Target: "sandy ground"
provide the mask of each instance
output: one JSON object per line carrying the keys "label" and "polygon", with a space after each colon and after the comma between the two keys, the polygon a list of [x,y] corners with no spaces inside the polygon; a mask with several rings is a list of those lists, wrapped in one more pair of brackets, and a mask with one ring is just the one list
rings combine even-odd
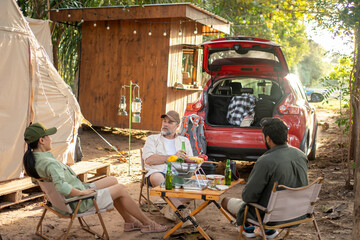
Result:
{"label": "sandy ground", "polygon": [[[341,135],[341,131],[335,123],[336,111],[319,109],[317,114],[320,124],[318,134],[318,147],[317,160],[309,162],[309,181],[316,179],[321,173],[325,173],[325,181],[320,194],[320,199],[316,208],[317,220],[323,239],[351,239],[353,203],[354,193],[350,190],[344,189],[346,172],[344,160],[346,156],[346,145],[347,137]],[[111,163],[111,175],[117,177],[120,183],[125,184],[132,198],[137,202],[139,194],[140,166],[140,149],[143,145],[147,135],[152,133],[144,131],[134,131],[131,140],[131,170],[128,176],[129,164],[118,161],[115,152],[91,130],[84,130],[80,132],[81,143],[84,155],[83,161],[98,161]],[[40,199],[1,209],[0,212],[0,239],[40,239],[35,233],[35,228],[42,211]],[[237,239],[238,233],[236,227],[229,222],[213,204],[195,216],[199,223],[212,239]],[[123,220],[116,211],[103,214],[103,216],[111,239],[161,239],[164,234],[143,234],[139,232],[123,233]],[[100,133],[127,156],[128,148],[128,133],[122,130],[104,129]],[[68,221],[59,218],[53,214],[49,213],[46,219],[44,229],[52,238],[59,235],[66,226]],[[288,239],[317,239],[311,223],[295,228]],[[178,230],[170,239],[201,239],[200,235],[191,227]],[[94,237],[80,229],[78,222],[75,222],[68,239],[90,239]],[[252,163],[238,161],[237,167],[242,177],[246,179],[251,170]],[[171,226],[175,224],[165,219],[158,211],[151,214],[145,213],[151,218],[162,224]],[[226,192],[223,196],[240,197],[244,185],[239,185]],[[95,229],[100,229],[97,218],[93,218],[88,221]],[[217,168],[217,173],[223,173],[223,164]],[[199,200],[195,202],[198,205],[203,201]],[[157,200],[154,196],[153,200]]]}

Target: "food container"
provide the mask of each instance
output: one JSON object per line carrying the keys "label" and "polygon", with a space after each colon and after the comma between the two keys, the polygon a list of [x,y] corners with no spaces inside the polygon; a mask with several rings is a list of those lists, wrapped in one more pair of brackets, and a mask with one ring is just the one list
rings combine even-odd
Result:
{"label": "food container", "polygon": [[183,186],[184,190],[201,190],[205,189],[210,181],[209,180],[197,179],[185,179]]}
{"label": "food container", "polygon": [[172,168],[172,170],[175,170],[174,175],[177,175],[178,177],[185,178],[190,178],[198,168],[199,168],[201,164],[191,163],[185,163],[175,162],[171,162]]}

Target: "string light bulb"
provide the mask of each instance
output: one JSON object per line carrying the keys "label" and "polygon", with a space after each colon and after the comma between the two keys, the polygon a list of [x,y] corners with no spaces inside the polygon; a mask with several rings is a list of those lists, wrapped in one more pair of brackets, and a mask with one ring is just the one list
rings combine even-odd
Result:
{"label": "string light bulb", "polygon": [[71,16],[70,12],[69,14],[68,12],[68,18],[72,17]]}
{"label": "string light bulb", "polygon": [[182,32],[181,27],[182,21],[180,21],[179,34],[179,36],[182,36]]}
{"label": "string light bulb", "polygon": [[135,28],[134,26],[133,34],[137,34],[136,26]]}
{"label": "string light bulb", "polygon": [[148,34],[150,37],[152,35],[151,28],[151,24],[150,22],[150,26]]}
{"label": "string light bulb", "polygon": [[164,28],[163,35],[164,37],[167,36],[166,27],[166,23],[164,23]]}
{"label": "string light bulb", "polygon": [[84,21],[83,17],[82,19],[81,17],[81,23],[85,22]]}
{"label": "string light bulb", "polygon": [[195,35],[198,34],[197,23],[198,22],[195,22],[195,26],[194,33]]}
{"label": "string light bulb", "polygon": [[110,30],[110,27],[108,21],[106,24],[106,29],[109,30]]}
{"label": "string light bulb", "polygon": [[97,25],[96,20],[93,25],[95,28]]}
{"label": "string light bulb", "polygon": [[59,9],[56,9],[56,12],[59,12]]}
{"label": "string light bulb", "polygon": [[243,21],[242,21],[244,25],[246,22],[246,20],[244,16],[243,18]]}

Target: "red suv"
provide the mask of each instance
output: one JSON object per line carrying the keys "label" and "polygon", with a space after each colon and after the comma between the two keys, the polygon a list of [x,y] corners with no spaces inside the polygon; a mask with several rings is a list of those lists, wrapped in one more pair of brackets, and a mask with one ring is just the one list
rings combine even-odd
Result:
{"label": "red suv", "polygon": [[202,44],[203,50],[203,70],[212,76],[205,85],[200,97],[196,102],[187,104],[185,115],[196,114],[202,117],[205,121],[205,134],[207,142],[207,155],[211,158],[217,160],[229,159],[240,160],[257,160],[266,150],[259,121],[264,117],[278,117],[285,121],[289,128],[289,144],[300,149],[306,153],[309,159],[315,159],[317,123],[315,109],[308,101],[302,85],[295,75],[290,74],[284,55],[278,44],[264,39],[249,37],[227,37],[206,42]]}

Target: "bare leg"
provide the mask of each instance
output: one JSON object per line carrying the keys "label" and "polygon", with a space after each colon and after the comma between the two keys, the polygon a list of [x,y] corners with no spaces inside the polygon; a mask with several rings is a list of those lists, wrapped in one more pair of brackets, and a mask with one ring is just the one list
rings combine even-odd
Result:
{"label": "bare leg", "polygon": [[[240,199],[226,197],[221,201],[221,205],[223,209],[224,209],[235,218],[236,218],[236,216],[241,207],[244,202]],[[229,201],[233,201],[231,203],[232,206],[230,208],[229,203]]]}
{"label": "bare leg", "polygon": [[136,203],[132,200],[127,191],[125,187],[121,184],[119,184],[109,187],[109,188],[111,196],[114,201],[114,205],[117,210],[121,215],[124,218],[125,222],[134,222],[135,218],[139,220],[142,224],[147,225],[149,225],[154,222],[146,216],[140,209]]}
{"label": "bare leg", "polygon": [[[153,187],[159,186],[159,185],[165,181],[164,175],[158,172],[157,172],[150,175],[150,182]],[[175,205],[176,208],[179,207],[179,206],[189,202],[191,200],[184,198],[175,198],[171,197],[173,198],[169,198],[171,202]]]}
{"label": "bare leg", "polygon": [[165,179],[163,174],[158,172],[154,172],[156,173],[151,174],[149,180],[150,178],[150,182],[153,187],[159,186],[161,183],[165,182]]}
{"label": "bare leg", "polygon": [[94,185],[95,183],[97,189],[100,189],[107,188],[114,185],[118,184],[118,183],[117,179],[113,176],[108,176],[106,177],[101,179],[94,182]]}

